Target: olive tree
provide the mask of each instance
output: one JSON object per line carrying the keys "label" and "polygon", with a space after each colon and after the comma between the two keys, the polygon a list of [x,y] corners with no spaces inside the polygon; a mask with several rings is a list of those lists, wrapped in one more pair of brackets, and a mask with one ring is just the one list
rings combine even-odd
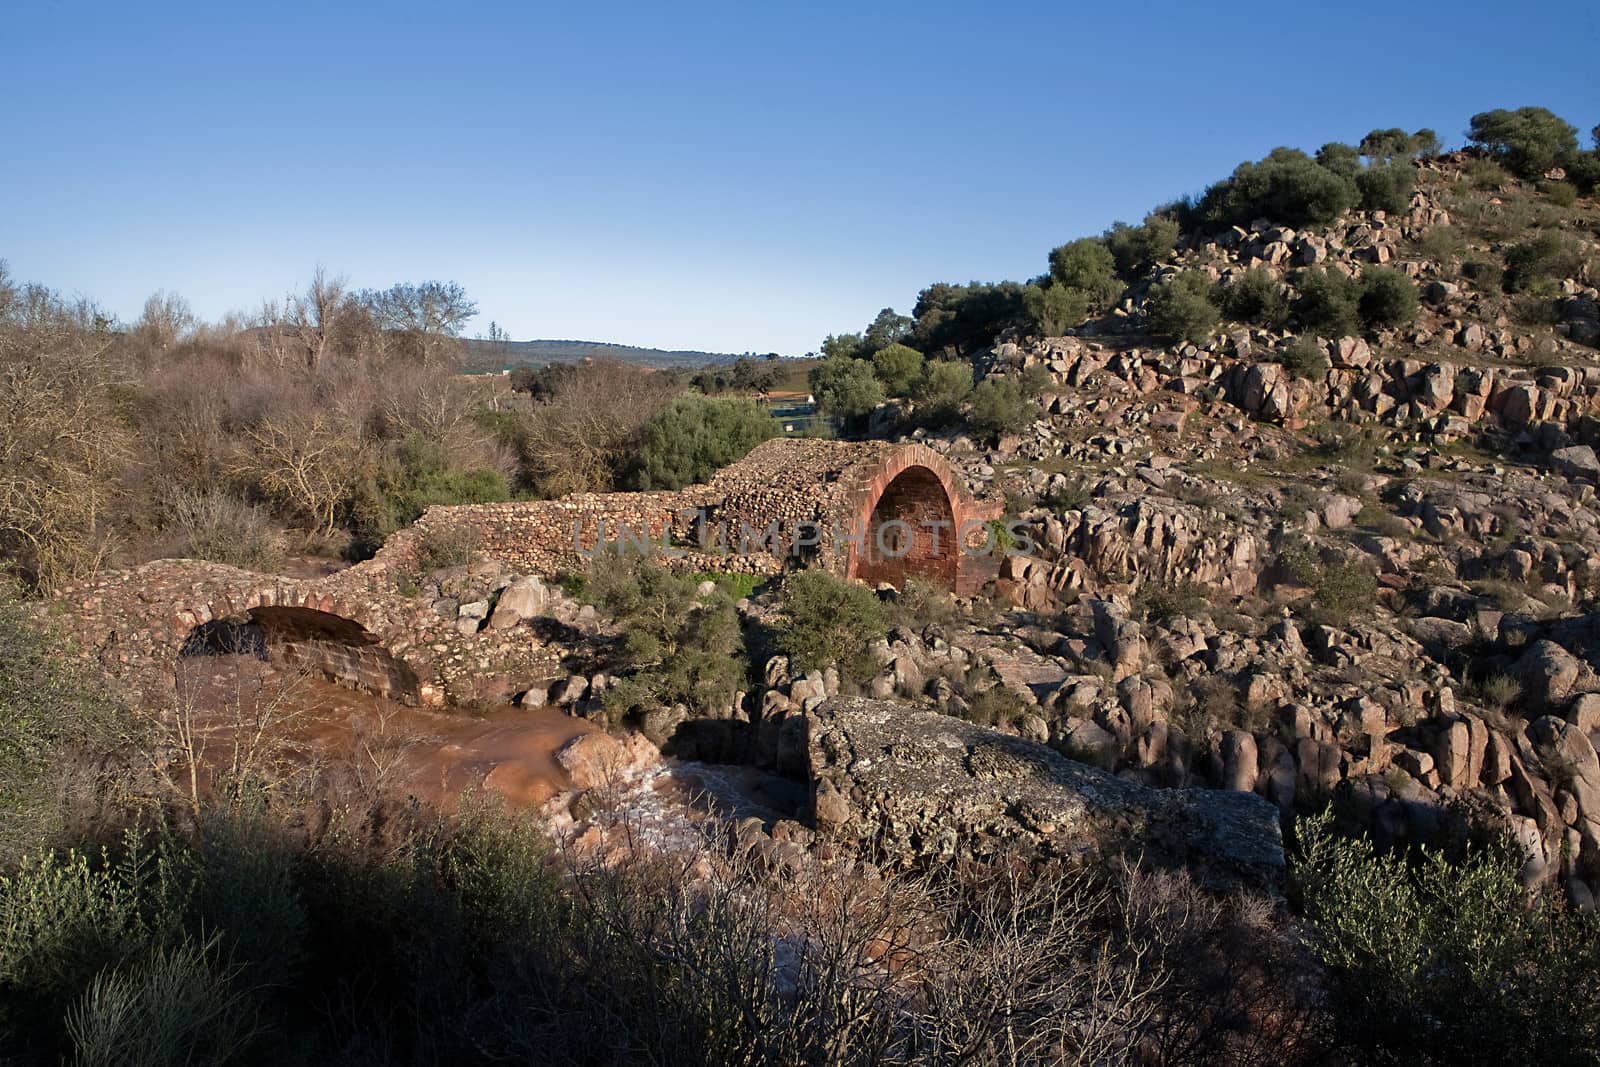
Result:
{"label": "olive tree", "polygon": [[1519,177],[1535,178],[1577,153],[1577,129],[1543,107],[1524,107],[1513,110],[1497,109],[1476,114],[1470,119],[1468,141],[1485,149]]}

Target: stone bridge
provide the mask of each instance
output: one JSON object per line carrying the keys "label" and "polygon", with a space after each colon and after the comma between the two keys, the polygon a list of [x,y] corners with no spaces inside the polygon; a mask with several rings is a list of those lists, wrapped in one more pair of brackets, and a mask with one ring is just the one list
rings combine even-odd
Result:
{"label": "stone bridge", "polygon": [[998,556],[962,550],[988,541],[1000,505],[974,499],[941,456],[918,444],[775,439],[702,484],[671,493],[575,494],[558,500],[431,507],[415,525],[392,536],[373,559],[325,578],[303,579],[269,576],[196,560],[160,560],[67,589],[40,613],[63,629],[84,655],[143,690],[170,693],[180,656],[241,650],[310,669],[346,685],[408,703],[438,704],[472,699],[488,677],[506,677],[514,688],[561,674],[561,650],[542,643],[530,627],[464,629],[412,592],[434,545],[463,537],[510,572],[551,576],[583,567],[600,543],[637,551],[646,540],[650,551],[678,569],[774,574],[798,566],[820,567],[842,577],[900,586],[913,577],[968,596],[998,572]]}
{"label": "stone bridge", "polygon": [[742,460],[716,473],[709,483],[670,492],[575,494],[549,501],[435,507],[386,543],[376,559],[403,566],[432,540],[466,532],[482,552],[527,573],[550,574],[581,567],[600,543],[633,552],[647,540],[653,552],[671,565],[701,571],[737,571],[772,574],[792,564],[818,566],[840,576],[899,586],[912,576],[969,596],[997,573],[999,555],[963,552],[961,539],[976,547],[988,537],[987,522],[1000,516],[1000,503],[975,500],[943,457],[923,445],[779,438],[759,446]]}
{"label": "stone bridge", "polygon": [[341,684],[410,704],[436,704],[471,698],[476,674],[509,672],[543,678],[559,672],[559,656],[524,632],[498,631],[464,636],[424,600],[406,596],[399,590],[408,578],[372,561],[322,579],[298,579],[263,575],[220,564],[182,559],[155,561],[130,570],[108,573],[92,583],[66,590],[43,614],[73,641],[81,655],[148,695],[169,694],[180,657],[234,652],[252,654],[321,674]]}

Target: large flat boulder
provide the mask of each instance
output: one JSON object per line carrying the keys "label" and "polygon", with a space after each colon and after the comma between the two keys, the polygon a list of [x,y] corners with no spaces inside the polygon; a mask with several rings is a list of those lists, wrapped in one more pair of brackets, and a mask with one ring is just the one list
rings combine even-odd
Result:
{"label": "large flat boulder", "polygon": [[807,719],[808,768],[817,829],[893,868],[968,857],[986,859],[1018,848],[1037,856],[1084,860],[1134,854],[1153,864],[1186,866],[1202,883],[1224,889],[1244,884],[1276,891],[1284,881],[1285,861],[1277,808],[1259,796],[1235,791],[1154,789],[1065,758],[1053,749],[912,705],[883,700],[838,697],[823,704]]}

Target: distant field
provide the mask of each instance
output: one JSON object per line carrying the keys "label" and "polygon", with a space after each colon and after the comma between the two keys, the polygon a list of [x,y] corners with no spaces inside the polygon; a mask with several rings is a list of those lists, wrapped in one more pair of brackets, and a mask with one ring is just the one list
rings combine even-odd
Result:
{"label": "distant field", "polygon": [[494,371],[505,367],[579,361],[586,358],[611,359],[651,367],[699,367],[711,364],[732,362],[740,357],[734,354],[686,350],[665,350],[589,341],[564,340],[494,341],[465,339],[467,369],[474,371]]}

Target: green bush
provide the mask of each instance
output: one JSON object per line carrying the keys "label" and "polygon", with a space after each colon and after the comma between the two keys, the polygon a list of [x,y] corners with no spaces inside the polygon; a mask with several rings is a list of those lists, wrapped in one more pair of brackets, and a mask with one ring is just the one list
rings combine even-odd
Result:
{"label": "green bush", "polygon": [[1297,583],[1310,587],[1312,593],[1310,615],[1334,625],[1344,625],[1353,613],[1372,604],[1376,591],[1376,574],[1371,564],[1362,556],[1348,558],[1339,554],[1327,558],[1309,541],[1286,545],[1277,559],[1277,567]]}
{"label": "green bush", "polygon": [[1283,326],[1289,318],[1289,305],[1285,287],[1270,271],[1262,267],[1252,267],[1221,288],[1218,294],[1219,303],[1224,316],[1231,321],[1255,324],[1275,329]]}
{"label": "green bush", "polygon": [[706,481],[715,471],[734,462],[779,432],[780,426],[763,405],[745,398],[715,398],[692,394],[681,396],[643,425],[639,449],[629,480],[640,490],[674,489]]}
{"label": "green bush", "polygon": [[1309,926],[1309,945],[1325,967],[1327,991],[1335,1018],[1332,1030],[1354,1062],[1437,1064],[1590,1064],[1600,1041],[1600,929],[1593,918],[1544,899],[1527,900],[1517,878],[1520,860],[1509,845],[1496,845],[1453,860],[1438,851],[1380,853],[1369,839],[1336,837],[1330,813],[1297,822],[1298,851],[1292,870]]}
{"label": "green bush", "polygon": [[1510,247],[1505,254],[1505,269],[1502,283],[1506,291],[1516,293],[1536,287],[1542,281],[1556,282],[1564,278],[1577,277],[1583,266],[1581,254],[1562,234],[1545,232],[1529,240]]}
{"label": "green bush", "polygon": [[1515,174],[1523,178],[1538,179],[1545,171],[1577,155],[1577,129],[1545,108],[1525,107],[1512,111],[1498,109],[1477,114],[1471,117],[1468,136],[1470,142],[1483,148]]}
{"label": "green bush", "polygon": [[1152,287],[1148,297],[1147,314],[1153,331],[1176,340],[1196,342],[1203,340],[1215,329],[1220,319],[1220,313],[1214,300],[1214,286],[1205,275],[1197,271],[1185,271]]}
{"label": "green bush", "polygon": [[1332,365],[1322,345],[1312,338],[1297,337],[1277,351],[1274,358],[1295,378],[1312,381],[1319,381],[1326,377]]}
{"label": "green bush", "polygon": [[1163,622],[1175,619],[1205,617],[1209,615],[1216,593],[1214,589],[1192,581],[1169,583],[1148,583],[1142,586],[1136,599],[1136,606],[1141,609],[1145,618],[1154,622]]}
{"label": "green bush", "polygon": [[903,344],[895,342],[887,345],[877,350],[872,357],[874,371],[889,396],[906,397],[920,377],[925,359],[921,353]]}
{"label": "green bush", "polygon": [[[0,878],[0,1020],[6,1028],[7,1057],[21,1062],[134,1064],[347,1062],[356,1047],[369,1062],[416,1062],[412,1053],[426,1046],[447,1062],[472,1062],[468,1025],[494,1024],[480,1011],[519,982],[510,972],[534,964],[533,945],[556,923],[560,899],[539,830],[526,820],[474,817],[467,803],[459,830],[429,837],[408,833],[399,808],[384,833],[401,844],[360,855],[335,836],[321,848],[289,856],[260,845],[272,836],[210,813],[192,838],[164,830],[127,833],[117,849],[38,854]],[[517,963],[493,979],[487,976],[515,950]],[[217,839],[257,842],[244,849],[215,847]],[[400,1004],[429,1003],[427,1018]],[[452,1035],[436,1023],[450,1016]],[[284,924],[286,904],[296,921]]]}
{"label": "green bush", "polygon": [[65,815],[58,800],[73,772],[77,755],[110,744],[120,731],[115,708],[69,661],[56,641],[45,634],[12,588],[0,588],[0,864],[9,861],[20,850],[46,839],[60,828]]}
{"label": "green bush", "polygon": [[1049,254],[1050,276],[1057,285],[1081,291],[1086,297],[1092,310],[1101,311],[1113,304],[1124,288],[1117,274],[1115,261],[1111,251],[1103,240],[1096,238],[1082,238],[1056,248]]}
{"label": "green bush", "polygon": [[1551,181],[1540,183],[1540,190],[1556,206],[1566,208],[1574,206],[1578,198],[1578,190],[1576,186],[1567,181]]}
{"label": "green bush", "polygon": [[1482,192],[1496,192],[1503,189],[1510,177],[1504,168],[1492,159],[1486,158],[1476,158],[1469,161],[1465,169],[1468,182],[1473,189]]}
{"label": "green bush", "polygon": [[882,308],[864,332],[863,339],[866,347],[874,353],[892,344],[901,343],[908,337],[914,324],[910,317],[898,314],[892,307]]}
{"label": "green bush", "polygon": [[1440,147],[1437,135],[1433,130],[1424,128],[1413,134],[1407,134],[1402,128],[1374,129],[1363,138],[1358,147],[1359,154],[1375,164],[1386,164],[1405,159],[1436,154]]}
{"label": "green bush", "polygon": [[836,665],[842,677],[860,684],[876,676],[879,669],[869,647],[887,634],[887,610],[873,591],[860,584],[836,579],[820,571],[804,571],[793,575],[785,582],[783,603],[784,617],[777,630],[777,644],[798,671],[820,670]]}
{"label": "green bush", "polygon": [[1362,171],[1361,153],[1354,147],[1340,142],[1330,142],[1320,147],[1314,157],[1318,165],[1342,177],[1353,181]]}
{"label": "green bush", "polygon": [[820,354],[825,360],[842,359],[861,359],[871,356],[871,349],[861,334],[849,333],[837,335],[830,334],[824,339],[819,348]]}
{"label": "green bush", "polygon": [[918,419],[922,424],[936,428],[959,422],[961,405],[971,394],[974,388],[972,367],[967,363],[941,360],[930,360],[925,364],[922,376],[915,386],[912,395],[918,406]]}
{"label": "green bush", "polygon": [[1579,154],[1570,160],[1566,166],[1567,181],[1579,194],[1592,197],[1600,193],[1600,149]]}
{"label": "green bush", "polygon": [[1355,180],[1360,196],[1360,205],[1364,210],[1373,211],[1381,210],[1392,214],[1406,211],[1409,207],[1411,194],[1415,184],[1414,170],[1408,163],[1380,165],[1358,173]]}
{"label": "green bush", "polygon": [[359,486],[352,508],[352,521],[360,552],[378,547],[389,534],[416,521],[429,506],[484,503],[509,499],[512,493],[504,475],[493,469],[457,467],[446,449],[417,433],[404,439],[381,466],[377,474]]}
{"label": "green bush", "polygon": [[609,704],[623,713],[682,703],[699,715],[721,716],[730,707],[734,694],[747,685],[748,667],[734,599],[721,584],[706,598],[696,594],[703,577],[692,574],[675,574],[650,560],[607,558],[592,564],[585,585],[586,594],[614,617],[622,634],[621,647],[633,685],[619,690]]}
{"label": "green bush", "polygon": [[959,358],[990,346],[998,334],[1007,328],[1025,323],[1028,316],[1023,304],[1024,286],[1014,282],[992,284],[973,282],[966,285],[939,283],[925,288],[919,295],[914,311],[914,323],[909,344],[932,358]]}
{"label": "green bush", "polygon": [[1451,260],[1461,255],[1465,248],[1465,243],[1457,230],[1451,225],[1439,225],[1429,229],[1418,241],[1418,249],[1424,257],[1442,262]]}
{"label": "green bush", "polygon": [[[191,881],[246,884],[261,860],[224,872],[231,859],[206,848],[216,822],[193,834],[164,833],[91,860],[40,858],[26,867],[51,873],[0,881],[0,998],[7,1062],[147,1064],[710,1064],[1018,1061],[1017,1049],[1070,1050],[1085,1062],[1114,1062],[1125,1048],[1150,1048],[1160,1063],[1190,1062],[1183,1051],[1203,1042],[1221,1063],[1304,1063],[1319,1042],[1305,1009],[1319,993],[1252,900],[1224,903],[1179,874],[1120,871],[1105,880],[1055,864],[952,864],[939,880],[776,866],[724,839],[660,851],[632,836],[626,849],[553,851],[537,821],[468,797],[451,818],[400,801],[337,817],[316,843],[276,857],[282,881],[306,920],[289,938],[285,981],[268,980],[237,956],[241,933],[257,919],[255,894],[238,891],[233,915],[212,914]],[[912,946],[916,973],[884,969],[884,946]],[[307,828],[294,811],[281,829],[300,839]]]}
{"label": "green bush", "polygon": [[1042,336],[1060,336],[1068,329],[1081,323],[1089,314],[1090,298],[1081,290],[1058,284],[1051,284],[1047,286],[1030,285],[1024,290],[1023,303],[1033,330]]}
{"label": "green bush", "polygon": [[65,1026],[79,1063],[138,1065],[142,1067],[196,1063],[230,1063],[245,1060],[263,1037],[258,1008],[249,995],[238,990],[234,972],[216,959],[212,946],[188,942],[155,952],[124,967],[96,975],[66,1016]]}
{"label": "green bush", "polygon": [[1022,393],[1027,398],[1037,400],[1052,389],[1057,384],[1054,375],[1047,365],[1040,363],[1032,363],[1025,368],[1017,379]]}
{"label": "green bush", "polygon": [[[9,995],[0,997],[9,1014],[43,1009],[58,1018],[75,994],[99,971],[122,960],[164,936],[171,915],[163,915],[161,929],[150,929],[141,908],[140,894],[146,871],[139,867],[114,867],[107,852],[94,856],[73,851],[58,855],[47,851],[24,859],[15,869],[0,878],[0,991]],[[26,1018],[6,1018],[7,1030],[20,1029]]]}
{"label": "green bush", "polygon": [[1364,270],[1360,285],[1359,312],[1365,324],[1370,328],[1395,328],[1406,325],[1413,321],[1418,313],[1419,303],[1417,288],[1410,278],[1397,270],[1375,267]]}
{"label": "green bush", "polygon": [[986,380],[973,389],[968,423],[977,434],[993,443],[1006,434],[1018,433],[1028,427],[1038,416],[1038,405],[1027,395],[1020,383],[1008,378]]}
{"label": "green bush", "polygon": [[1172,215],[1153,212],[1146,216],[1142,224],[1133,227],[1119,221],[1101,238],[1112,255],[1117,272],[1126,280],[1133,280],[1140,270],[1164,259],[1174,250],[1181,235],[1179,223]]}
{"label": "green bush", "polygon": [[1212,226],[1247,225],[1259,218],[1294,227],[1326,225],[1355,206],[1359,197],[1353,178],[1321,165],[1301,151],[1279,147],[1261,161],[1240,163],[1231,177],[1210,187],[1197,205],[1197,214]]}
{"label": "green bush", "polygon": [[895,625],[918,631],[931,627],[942,627],[952,622],[958,615],[957,605],[951,594],[938,586],[917,578],[908,578],[897,596],[888,604],[888,615]]}
{"label": "green bush", "polygon": [[1358,283],[1337,271],[1312,268],[1302,271],[1295,279],[1301,296],[1295,305],[1295,313],[1304,329],[1329,340],[1360,333],[1361,323],[1359,310],[1360,290]]}
{"label": "green bush", "polygon": [[862,419],[884,402],[884,389],[875,374],[871,363],[865,360],[844,356],[832,356],[821,362],[809,372],[808,379],[819,408],[824,414],[849,421]]}

